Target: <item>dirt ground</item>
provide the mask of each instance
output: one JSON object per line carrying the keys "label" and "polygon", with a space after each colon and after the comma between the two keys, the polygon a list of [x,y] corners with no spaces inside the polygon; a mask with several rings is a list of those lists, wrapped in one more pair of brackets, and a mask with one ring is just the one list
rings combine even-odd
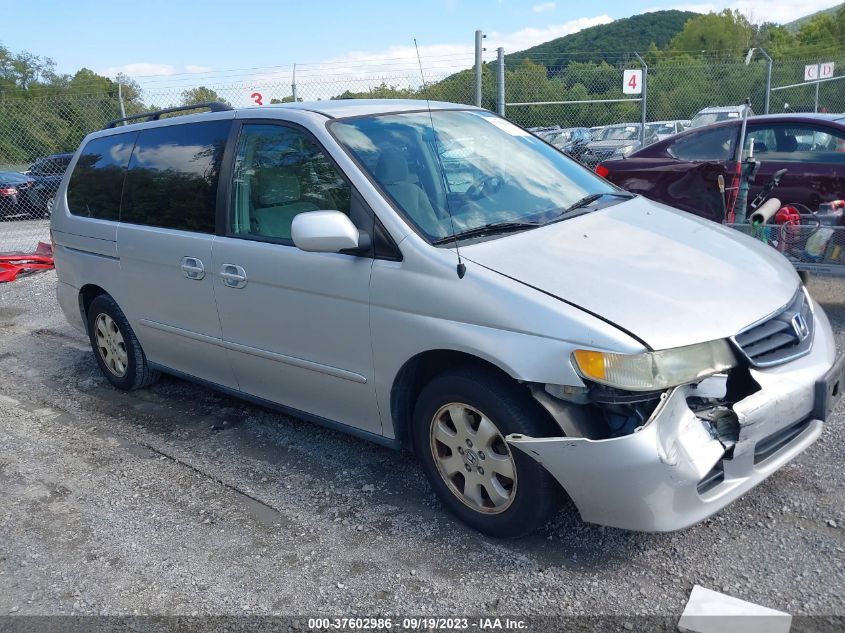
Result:
{"label": "dirt ground", "polygon": [[[505,614],[680,614],[694,583],[794,615],[845,614],[845,432],[842,409],[837,410],[820,440],[799,458],[712,519],[684,531],[667,534],[634,533],[584,524],[569,505],[543,531],[522,540],[496,542],[457,523],[438,503],[411,455],[392,451],[215,393],[168,376],[150,389],[127,394],[112,389],[98,371],[86,338],[66,324],[54,300],[55,273],[36,274],[0,288],[0,614]],[[845,282],[814,278],[809,285],[832,319],[841,349],[845,341]]]}

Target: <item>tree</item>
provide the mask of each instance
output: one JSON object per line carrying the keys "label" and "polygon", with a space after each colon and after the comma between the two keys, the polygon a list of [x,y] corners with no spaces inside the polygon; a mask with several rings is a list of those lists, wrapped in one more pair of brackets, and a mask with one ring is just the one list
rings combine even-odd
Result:
{"label": "tree", "polygon": [[733,11],[726,9],[719,13],[711,13],[694,18],[687,21],[682,31],[672,39],[669,48],[673,53],[689,53],[708,52],[714,54],[717,59],[725,60],[736,56],[738,50],[743,51],[749,48],[754,34],[754,29],[748,20],[738,11]]}
{"label": "tree", "polygon": [[228,101],[218,95],[215,90],[200,85],[199,87],[186,90],[181,93],[182,105],[186,106],[210,102],[219,102],[230,105]]}

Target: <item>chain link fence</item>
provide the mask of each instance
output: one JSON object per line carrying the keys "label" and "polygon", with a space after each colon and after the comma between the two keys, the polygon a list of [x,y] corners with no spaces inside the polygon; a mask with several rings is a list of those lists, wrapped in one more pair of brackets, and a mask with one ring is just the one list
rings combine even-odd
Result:
{"label": "chain link fence", "polygon": [[[237,107],[338,98],[424,98],[466,104],[475,102],[475,72],[471,69],[448,74],[442,71],[427,72],[424,84],[420,72],[407,64],[395,72],[352,76],[326,68],[291,78],[234,78],[227,84],[205,82],[204,88],[194,91],[181,87],[148,88],[122,104],[118,92],[82,94],[57,93],[34,97],[21,93],[0,95],[0,253],[33,252],[40,241],[47,241],[50,205],[70,156],[87,133],[101,128],[124,111],[128,114],[183,104],[199,92]],[[647,122],[688,121],[701,109],[711,106],[739,105],[748,97],[756,114],[762,113],[766,101],[768,69],[766,59],[758,55],[751,60],[698,57],[667,58],[661,52],[617,56],[599,64],[574,60],[523,60],[507,56],[501,69],[495,61],[484,63],[481,81],[482,106],[501,113],[526,128],[594,128],[622,123],[638,129],[643,117],[643,95]],[[775,113],[812,111],[845,112],[845,54],[823,59],[776,60],[771,67],[770,111]],[[819,83],[817,107],[815,83],[803,82],[805,65],[831,61],[843,79]],[[623,93],[624,71],[640,69],[647,65],[644,95]],[[590,164],[589,158],[570,149],[570,153]],[[504,91],[500,89],[498,77],[504,77]]]}

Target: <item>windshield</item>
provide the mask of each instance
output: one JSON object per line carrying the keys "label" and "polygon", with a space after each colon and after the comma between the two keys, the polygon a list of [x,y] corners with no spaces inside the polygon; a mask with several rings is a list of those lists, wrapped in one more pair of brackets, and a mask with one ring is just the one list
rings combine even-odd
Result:
{"label": "windshield", "polygon": [[674,133],[675,129],[674,124],[668,123],[658,123],[647,125],[646,129],[650,132],[654,132],[656,134],[665,134],[670,135]]}
{"label": "windshield", "polygon": [[593,135],[593,140],[605,141],[606,140],[637,140],[639,136],[639,129],[635,126],[611,126],[602,129]]}
{"label": "windshield", "polygon": [[593,174],[528,132],[489,112],[435,110],[339,120],[331,124],[330,130],[409,220],[432,241],[454,233],[463,232],[494,223],[511,222],[541,223],[557,219],[563,210],[590,194],[617,193],[618,189]]}
{"label": "windshield", "polygon": [[691,126],[692,128],[703,127],[715,123],[728,120],[741,118],[740,112],[735,111],[722,111],[724,112],[702,113],[695,116],[692,121]]}

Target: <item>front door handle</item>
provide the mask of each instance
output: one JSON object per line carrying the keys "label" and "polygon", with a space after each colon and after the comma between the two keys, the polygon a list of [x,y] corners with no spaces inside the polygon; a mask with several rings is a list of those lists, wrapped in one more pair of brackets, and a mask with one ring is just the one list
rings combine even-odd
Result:
{"label": "front door handle", "polygon": [[204,278],[205,274],[204,266],[201,260],[195,257],[186,256],[181,259],[181,268],[185,277],[194,280],[200,280]]}
{"label": "front door handle", "polygon": [[247,280],[245,270],[240,266],[232,264],[222,264],[219,275],[224,286],[232,288],[242,288],[246,286]]}

